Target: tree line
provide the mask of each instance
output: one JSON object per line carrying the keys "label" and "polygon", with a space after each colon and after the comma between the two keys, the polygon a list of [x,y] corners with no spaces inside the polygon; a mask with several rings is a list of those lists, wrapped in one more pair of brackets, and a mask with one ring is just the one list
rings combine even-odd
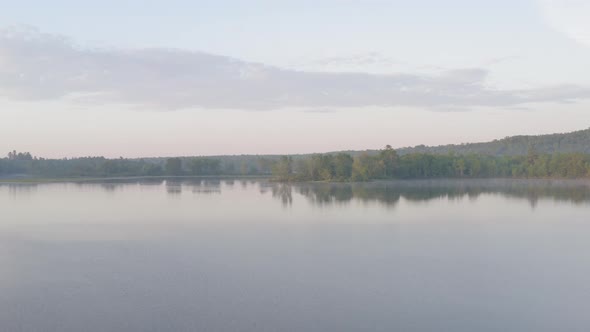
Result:
{"label": "tree line", "polygon": [[220,160],[206,157],[182,158],[171,158],[153,161],[142,159],[128,159],[124,158],[110,159],[102,157],[88,157],[65,159],[47,159],[34,157],[29,153],[19,153],[15,151],[9,153],[8,157],[0,159],[0,176],[20,176],[49,178],[82,177],[120,177],[143,176],[182,176],[219,175],[223,173]]}
{"label": "tree line", "polygon": [[382,150],[362,153],[334,153],[288,156],[235,156],[128,159],[124,158],[110,159],[102,157],[89,157],[66,159],[46,159],[33,156],[27,152],[23,153],[12,151],[4,158],[0,158],[0,176],[19,176],[53,178],[78,177],[179,176],[252,175],[270,176],[277,181],[366,181],[377,179],[467,178],[573,178],[590,177],[590,154],[570,153],[540,154],[531,147],[526,155],[518,156],[495,156],[479,154],[461,154],[449,153],[445,154],[413,153],[400,155],[389,145]]}
{"label": "tree line", "polygon": [[590,177],[590,154],[575,153],[539,154],[531,148],[526,156],[495,156],[475,154],[461,155],[450,153],[444,155],[420,153],[415,153],[400,155],[389,146],[375,154],[363,153],[353,156],[345,153],[327,154],[317,154],[301,159],[296,160],[288,156],[281,157],[273,167],[273,178],[280,181],[365,181],[377,179],[469,178],[491,178],[495,177],[508,178],[575,178]]}
{"label": "tree line", "polygon": [[414,147],[402,148],[397,151],[401,155],[416,153],[439,154],[447,154],[451,152],[462,155],[475,154],[498,156],[522,156],[527,154],[528,150],[532,147],[539,153],[544,154],[567,153],[577,153],[590,154],[590,129],[586,129],[567,133],[530,136],[513,136],[488,142],[478,143],[467,143],[452,145],[431,146],[419,145]]}

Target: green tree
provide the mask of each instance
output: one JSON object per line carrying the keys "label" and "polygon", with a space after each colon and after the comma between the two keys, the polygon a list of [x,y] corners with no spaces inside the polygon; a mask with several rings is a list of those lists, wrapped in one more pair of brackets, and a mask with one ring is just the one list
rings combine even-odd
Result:
{"label": "green tree", "polygon": [[151,163],[147,163],[143,165],[141,173],[144,175],[151,176],[159,176],[163,174],[163,171],[161,166],[156,164]]}
{"label": "green tree", "polygon": [[344,153],[340,153],[335,156],[334,161],[334,176],[337,180],[342,181],[346,181],[351,179],[352,175],[353,166],[354,160],[350,155]]}
{"label": "green tree", "polygon": [[168,175],[179,176],[179,175],[183,175],[182,160],[179,158],[168,158],[166,161],[165,169],[165,173]]}
{"label": "green tree", "polygon": [[383,170],[383,177],[391,178],[395,176],[396,171],[398,167],[398,156],[396,151],[390,145],[386,145],[385,149],[381,150],[379,155],[381,163]]}
{"label": "green tree", "polygon": [[273,176],[278,180],[283,181],[288,181],[293,180],[293,160],[291,156],[282,156],[278,162],[273,166],[272,171]]}
{"label": "green tree", "polygon": [[376,159],[369,155],[366,152],[354,158],[352,169],[352,177],[351,177],[353,181],[367,181],[375,177],[375,175],[380,173],[379,166],[376,165]]}
{"label": "green tree", "polygon": [[465,160],[462,158],[456,159],[454,165],[458,176],[462,177],[465,175],[466,165]]}

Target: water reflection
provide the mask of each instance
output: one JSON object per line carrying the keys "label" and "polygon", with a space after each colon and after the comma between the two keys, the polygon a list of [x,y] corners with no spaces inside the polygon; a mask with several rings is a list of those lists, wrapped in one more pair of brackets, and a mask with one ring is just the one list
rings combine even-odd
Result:
{"label": "water reflection", "polygon": [[293,201],[292,190],[292,186],[288,184],[277,184],[271,187],[272,192],[272,196],[280,200],[283,206],[288,206],[292,205]]}
{"label": "water reflection", "polygon": [[[129,187],[163,188],[169,195],[180,197],[184,191],[198,195],[221,194],[223,190],[234,191],[246,191],[260,195],[265,195],[269,193],[285,207],[290,206],[303,199],[315,206],[335,206],[349,204],[355,201],[365,203],[378,203],[388,207],[394,207],[402,200],[413,202],[426,202],[439,199],[454,200],[468,199],[475,200],[482,195],[499,195],[510,198],[526,199],[534,209],[541,199],[546,199],[577,204],[590,204],[590,181],[584,180],[517,180],[509,179],[461,180],[415,180],[381,181],[366,183],[279,183],[261,179],[175,178],[152,178],[146,179],[136,178],[119,180],[78,182],[73,185],[89,191],[101,190],[111,194]],[[32,195],[41,184],[0,184],[12,197]]]}
{"label": "water reflection", "polygon": [[182,180],[170,179],[165,181],[165,185],[167,193],[170,195],[180,195],[182,192]]}
{"label": "water reflection", "polygon": [[246,180],[242,180],[244,179],[240,180],[240,184],[243,189],[246,189],[248,186],[248,181]]}
{"label": "water reflection", "polygon": [[577,204],[585,204],[590,202],[590,182],[583,180],[527,180],[495,179],[493,180],[441,180],[387,181],[367,183],[309,183],[292,185],[295,191],[305,197],[313,204],[319,206],[346,204],[352,201],[369,202],[376,202],[389,206],[395,206],[402,198],[408,201],[423,202],[439,199],[457,200],[465,198],[475,201],[480,195],[493,194],[528,200],[531,206],[535,207],[540,199],[551,199],[557,201],[565,201]]}
{"label": "water reflection", "polygon": [[159,186],[163,184],[164,183],[164,179],[154,178],[152,179],[146,179],[139,182],[138,183],[139,185],[146,186]]}
{"label": "water reflection", "polygon": [[115,183],[101,183],[100,186],[104,191],[109,192],[113,192],[121,188],[121,186]]}
{"label": "water reflection", "polygon": [[8,192],[10,196],[10,197],[15,198],[18,196],[29,196],[37,190],[37,184],[6,184],[8,185],[4,185],[8,188]]}
{"label": "water reflection", "polygon": [[190,179],[192,180],[187,180],[182,183],[194,193],[197,194],[221,194],[221,189],[222,181],[219,179]]}
{"label": "water reflection", "polygon": [[[590,271],[589,240],[590,183],[582,181],[522,181],[500,180],[438,181],[397,181],[362,183],[276,183],[265,180],[164,178],[75,183],[0,185],[0,265],[0,331],[364,331],[588,331],[587,311],[590,295],[587,278]],[[553,200],[587,205],[555,204]],[[535,212],[528,208],[527,203],[539,205]]]}

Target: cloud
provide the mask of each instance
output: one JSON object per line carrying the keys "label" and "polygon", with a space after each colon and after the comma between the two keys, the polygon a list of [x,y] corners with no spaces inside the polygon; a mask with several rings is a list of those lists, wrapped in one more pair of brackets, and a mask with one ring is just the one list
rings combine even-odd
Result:
{"label": "cloud", "polygon": [[316,72],[289,70],[207,53],[170,49],[96,49],[81,47],[64,37],[43,33],[31,28],[0,29],[0,98],[32,101],[65,99],[82,99],[96,103],[124,103],[152,109],[168,110],[186,108],[265,110],[285,108],[310,108],[384,106],[411,106],[441,109],[483,106],[514,106],[538,102],[568,102],[590,97],[590,89],[573,85],[566,85],[524,90],[501,90],[488,87],[485,83],[488,73],[485,69],[478,68],[451,70],[434,75],[412,74],[396,74],[384,75],[361,73]]}

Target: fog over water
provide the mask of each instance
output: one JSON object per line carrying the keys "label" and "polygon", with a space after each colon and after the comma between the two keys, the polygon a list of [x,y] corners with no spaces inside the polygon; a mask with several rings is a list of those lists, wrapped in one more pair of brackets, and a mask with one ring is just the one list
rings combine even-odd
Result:
{"label": "fog over water", "polygon": [[478,180],[395,181],[362,183],[274,183],[264,180],[207,178],[40,184],[0,184],[0,265],[0,327],[6,331],[476,331],[587,331],[590,327],[587,309],[590,304],[590,284],[586,281],[590,268],[590,221],[590,181]]}

